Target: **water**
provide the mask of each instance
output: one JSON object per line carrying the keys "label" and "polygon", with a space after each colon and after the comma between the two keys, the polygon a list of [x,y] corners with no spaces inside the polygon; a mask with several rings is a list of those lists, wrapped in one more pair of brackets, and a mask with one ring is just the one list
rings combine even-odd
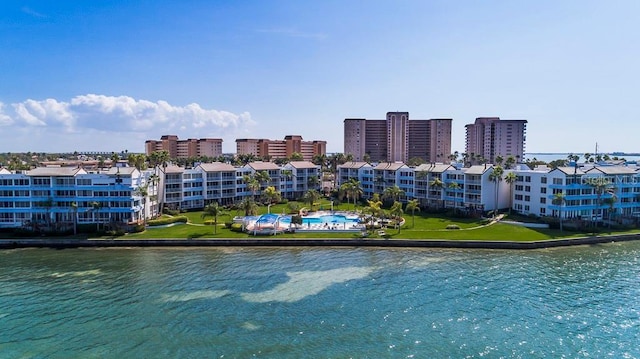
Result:
{"label": "water", "polygon": [[[568,156],[572,153],[527,153],[524,158],[532,160],[535,159],[541,161],[547,162],[548,163],[552,161],[561,159],[566,160]],[[640,161],[640,156],[626,156],[618,155],[619,158],[623,158],[628,161],[633,161],[637,162]],[[579,162],[584,162],[584,156],[583,158],[584,153],[573,153],[574,154],[580,156]],[[610,157],[614,157],[614,155],[610,155]],[[594,157],[593,153],[591,157]]]}
{"label": "water", "polygon": [[332,214],[334,215],[324,215],[317,217],[304,217],[302,220],[304,224],[321,224],[325,223],[329,224],[334,223],[341,223],[339,224],[348,223],[359,223],[359,218],[351,219],[348,218],[344,215]]}
{"label": "water", "polygon": [[40,249],[0,251],[0,358],[137,358],[160,357],[189,358],[515,358],[640,358],[640,242],[625,243],[531,251],[356,249],[299,248],[278,250],[249,248],[227,249],[203,248],[179,249],[84,249],[59,251]]}

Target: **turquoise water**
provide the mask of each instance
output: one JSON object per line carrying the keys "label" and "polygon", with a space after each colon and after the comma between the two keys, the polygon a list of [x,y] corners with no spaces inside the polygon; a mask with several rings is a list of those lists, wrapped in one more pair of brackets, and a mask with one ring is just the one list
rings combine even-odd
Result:
{"label": "turquoise water", "polygon": [[360,220],[356,219],[350,219],[343,215],[335,214],[331,215],[324,215],[317,217],[303,218],[303,224],[321,224],[325,223],[329,224],[334,223],[356,223]]}
{"label": "turquoise water", "polygon": [[0,358],[138,358],[161,357],[188,358],[533,358],[640,358],[640,242],[546,250],[526,251],[363,249],[331,249],[323,248],[275,249],[235,248],[56,250],[35,249],[0,251]]}

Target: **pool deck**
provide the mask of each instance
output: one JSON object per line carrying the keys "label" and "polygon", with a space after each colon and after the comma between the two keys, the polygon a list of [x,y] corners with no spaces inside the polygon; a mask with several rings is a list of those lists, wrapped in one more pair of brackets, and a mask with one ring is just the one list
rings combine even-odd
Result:
{"label": "pool deck", "polygon": [[594,245],[606,243],[640,240],[640,234],[633,234],[629,235],[596,236],[566,239],[525,242],[495,241],[436,240],[377,239],[359,238],[315,239],[270,238],[226,239],[138,239],[134,240],[124,239],[70,239],[54,238],[4,239],[0,240],[0,249],[35,248],[51,248],[55,249],[82,248],[131,247],[381,247],[404,248],[448,248],[471,249],[514,249],[522,250],[572,246],[577,245]]}

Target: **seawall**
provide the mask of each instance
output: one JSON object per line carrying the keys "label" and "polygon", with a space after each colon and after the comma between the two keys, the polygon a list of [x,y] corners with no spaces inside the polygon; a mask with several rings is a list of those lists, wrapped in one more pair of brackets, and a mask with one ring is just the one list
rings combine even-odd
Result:
{"label": "seawall", "polygon": [[630,234],[632,235],[598,236],[527,242],[499,241],[432,240],[374,239],[355,239],[351,238],[337,239],[284,239],[270,238],[248,239],[141,239],[137,240],[119,239],[71,239],[49,238],[21,239],[0,239],[0,249],[33,248],[50,248],[54,249],[81,248],[132,247],[305,247],[309,246],[320,247],[381,247],[404,248],[456,248],[479,249],[503,249],[522,250],[597,244],[640,240],[640,234]]}

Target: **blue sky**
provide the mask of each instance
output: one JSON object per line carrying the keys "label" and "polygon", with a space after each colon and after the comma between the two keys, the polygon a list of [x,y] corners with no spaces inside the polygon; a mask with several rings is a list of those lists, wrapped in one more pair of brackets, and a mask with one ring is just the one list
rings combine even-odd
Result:
{"label": "blue sky", "polygon": [[0,152],[118,150],[143,151],[144,139],[155,139],[164,134],[177,134],[180,138],[223,137],[225,152],[235,152],[235,138],[261,138],[280,139],[289,134],[300,134],[306,140],[326,140],[328,152],[343,152],[343,118],[382,119],[388,111],[409,111],[411,119],[453,118],[453,149],[464,152],[464,125],[481,116],[528,120],[527,152],[594,152],[596,141],[602,151],[640,151],[636,141],[640,133],[638,96],[640,84],[640,1],[543,0],[501,1],[224,1],[4,1],[0,2]]}

